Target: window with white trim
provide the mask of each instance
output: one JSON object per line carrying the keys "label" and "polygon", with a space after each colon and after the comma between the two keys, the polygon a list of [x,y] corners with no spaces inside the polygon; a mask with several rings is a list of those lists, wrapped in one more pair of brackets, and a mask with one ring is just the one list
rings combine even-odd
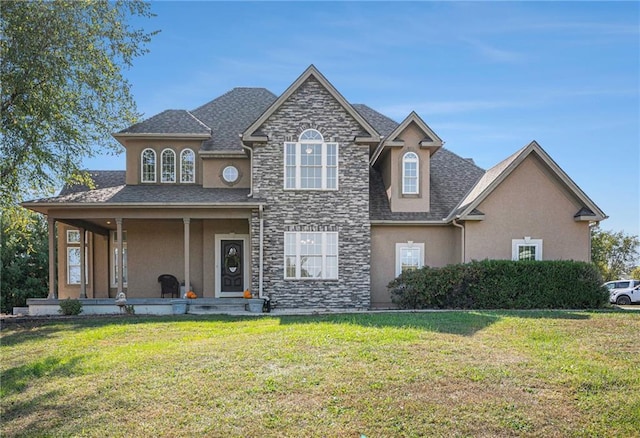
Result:
{"label": "window with white trim", "polygon": [[81,280],[81,273],[80,268],[81,264],[80,259],[80,247],[67,247],[67,284],[80,284]]}
{"label": "window with white trim", "polygon": [[[67,254],[67,284],[72,285],[80,285],[81,281],[81,264],[80,230],[66,230]],[[88,285],[88,261],[87,257],[88,253],[85,247],[85,281]]]}
{"label": "window with white trim", "polygon": [[284,145],[285,180],[284,185],[285,189],[322,190],[338,190],[338,143],[326,143],[320,132],[314,129],[307,129],[300,135],[297,143],[287,141]]}
{"label": "window with white trim", "polygon": [[402,194],[419,194],[419,159],[417,154],[413,152],[406,152],[402,159]]}
{"label": "window with white trim", "polygon": [[512,239],[512,260],[516,261],[531,260],[543,260],[543,239],[532,239],[528,236],[523,239]]}
{"label": "window with white trim", "polygon": [[407,241],[409,242],[396,243],[396,276],[398,276],[405,271],[419,269],[424,266],[424,243],[415,243],[412,241]]}
{"label": "window with white trim", "polygon": [[181,183],[195,183],[195,153],[190,149],[184,149],[180,154],[180,167]]}
{"label": "window with white trim", "polygon": [[156,153],[153,149],[147,148],[142,151],[141,156],[141,181],[144,183],[156,183]]}
{"label": "window with white trim", "polygon": [[170,149],[164,149],[161,154],[161,183],[176,183],[176,155],[174,151]]}
{"label": "window with white trim", "polygon": [[285,279],[338,279],[338,232],[285,232],[284,240],[285,252],[285,270],[284,275]]}
{"label": "window with white trim", "polygon": [[80,231],[78,230],[68,230],[66,231],[67,239],[67,244],[80,244]]}
{"label": "window with white trim", "polygon": [[[118,283],[118,272],[117,268],[118,264],[117,260],[118,258],[118,250],[117,231],[111,231],[112,250],[111,279],[111,287],[117,287]],[[122,232],[123,240],[122,246],[123,252],[123,287],[127,287],[128,270],[127,269],[127,232],[123,230]]]}

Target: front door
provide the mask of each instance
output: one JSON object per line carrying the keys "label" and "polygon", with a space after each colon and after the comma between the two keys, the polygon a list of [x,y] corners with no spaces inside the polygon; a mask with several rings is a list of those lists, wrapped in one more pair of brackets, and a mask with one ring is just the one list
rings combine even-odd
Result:
{"label": "front door", "polygon": [[242,297],[244,291],[247,287],[248,279],[248,270],[246,264],[246,248],[247,236],[225,235],[216,236],[216,261],[215,265],[216,273],[216,296],[221,297]]}

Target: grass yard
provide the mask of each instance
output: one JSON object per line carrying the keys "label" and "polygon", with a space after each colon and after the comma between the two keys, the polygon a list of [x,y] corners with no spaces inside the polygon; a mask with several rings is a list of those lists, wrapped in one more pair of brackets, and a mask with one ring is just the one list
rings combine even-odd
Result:
{"label": "grass yard", "polygon": [[640,312],[528,312],[484,311],[472,312],[400,313],[291,317],[146,317],[142,316],[40,320],[21,324],[4,322],[1,334],[1,436],[27,436],[150,437],[155,436],[286,437],[505,436],[640,436]]}

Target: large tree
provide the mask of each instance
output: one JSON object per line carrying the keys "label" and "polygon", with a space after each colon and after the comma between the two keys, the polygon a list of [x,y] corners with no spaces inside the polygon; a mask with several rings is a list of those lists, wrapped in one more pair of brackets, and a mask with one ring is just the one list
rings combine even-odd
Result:
{"label": "large tree", "polygon": [[0,312],[9,314],[15,306],[24,307],[28,298],[45,298],[48,293],[48,236],[47,223],[43,216],[24,209],[11,209],[0,213]]}
{"label": "large tree", "polygon": [[598,267],[605,281],[615,280],[630,275],[636,265],[639,253],[640,241],[638,236],[625,234],[621,231],[616,232],[603,230],[598,227],[593,229],[591,241],[592,245],[592,260]]}
{"label": "large tree", "polygon": [[133,17],[152,17],[149,4],[141,1],[73,0],[39,1],[0,1],[0,82],[2,87],[0,107],[1,126],[0,137],[0,207],[9,207],[26,196],[52,192],[60,183],[81,179],[82,159],[104,153],[119,153],[119,148],[109,134],[134,122],[137,118],[136,107],[123,71],[131,66],[134,58],[147,52],[146,45],[156,32],[146,32],[126,22]]}

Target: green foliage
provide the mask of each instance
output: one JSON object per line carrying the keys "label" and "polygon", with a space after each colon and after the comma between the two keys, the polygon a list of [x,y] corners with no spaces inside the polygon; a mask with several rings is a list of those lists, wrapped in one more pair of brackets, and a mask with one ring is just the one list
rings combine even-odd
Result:
{"label": "green foliage", "polygon": [[415,309],[435,308],[494,309],[597,308],[604,306],[608,301],[608,293],[601,287],[602,279],[594,264],[571,261],[529,261],[486,260],[437,268],[425,267],[419,270],[405,272],[388,285],[394,302],[402,308]]}
{"label": "green foliage", "polygon": [[118,153],[122,150],[115,141],[105,144],[111,133],[134,122],[137,117],[135,104],[130,92],[130,86],[122,74],[123,69],[132,66],[132,59],[147,52],[144,47],[156,32],[146,33],[127,24],[129,17],[151,17],[149,4],[136,0],[121,0],[113,2],[105,0],[87,1],[0,1],[0,80],[2,84],[0,108],[1,125],[0,138],[0,207],[16,204],[19,196],[49,193],[62,180],[66,182],[88,182],[80,171],[81,159],[101,153]]}
{"label": "green foliage", "polygon": [[73,299],[67,298],[67,299],[59,301],[60,308],[59,313],[66,315],[79,315],[82,311],[82,306],[81,302],[77,299]]}
{"label": "green foliage", "polygon": [[600,271],[604,281],[609,281],[619,279],[626,275],[629,275],[634,268],[639,255],[640,239],[634,235],[628,235],[621,231],[617,232],[601,230],[598,226],[592,230],[591,244],[592,246],[592,260],[596,265]]}
{"label": "green foliage", "polygon": [[0,256],[2,264],[0,272],[0,305],[2,313],[11,313],[13,307],[25,307],[27,298],[43,298],[47,296],[48,290],[48,234],[46,221],[39,215],[23,209],[12,209],[3,211],[0,215]]}
{"label": "green foliage", "polygon": [[640,266],[636,266],[630,273],[630,275],[629,275],[631,279],[640,279]]}

